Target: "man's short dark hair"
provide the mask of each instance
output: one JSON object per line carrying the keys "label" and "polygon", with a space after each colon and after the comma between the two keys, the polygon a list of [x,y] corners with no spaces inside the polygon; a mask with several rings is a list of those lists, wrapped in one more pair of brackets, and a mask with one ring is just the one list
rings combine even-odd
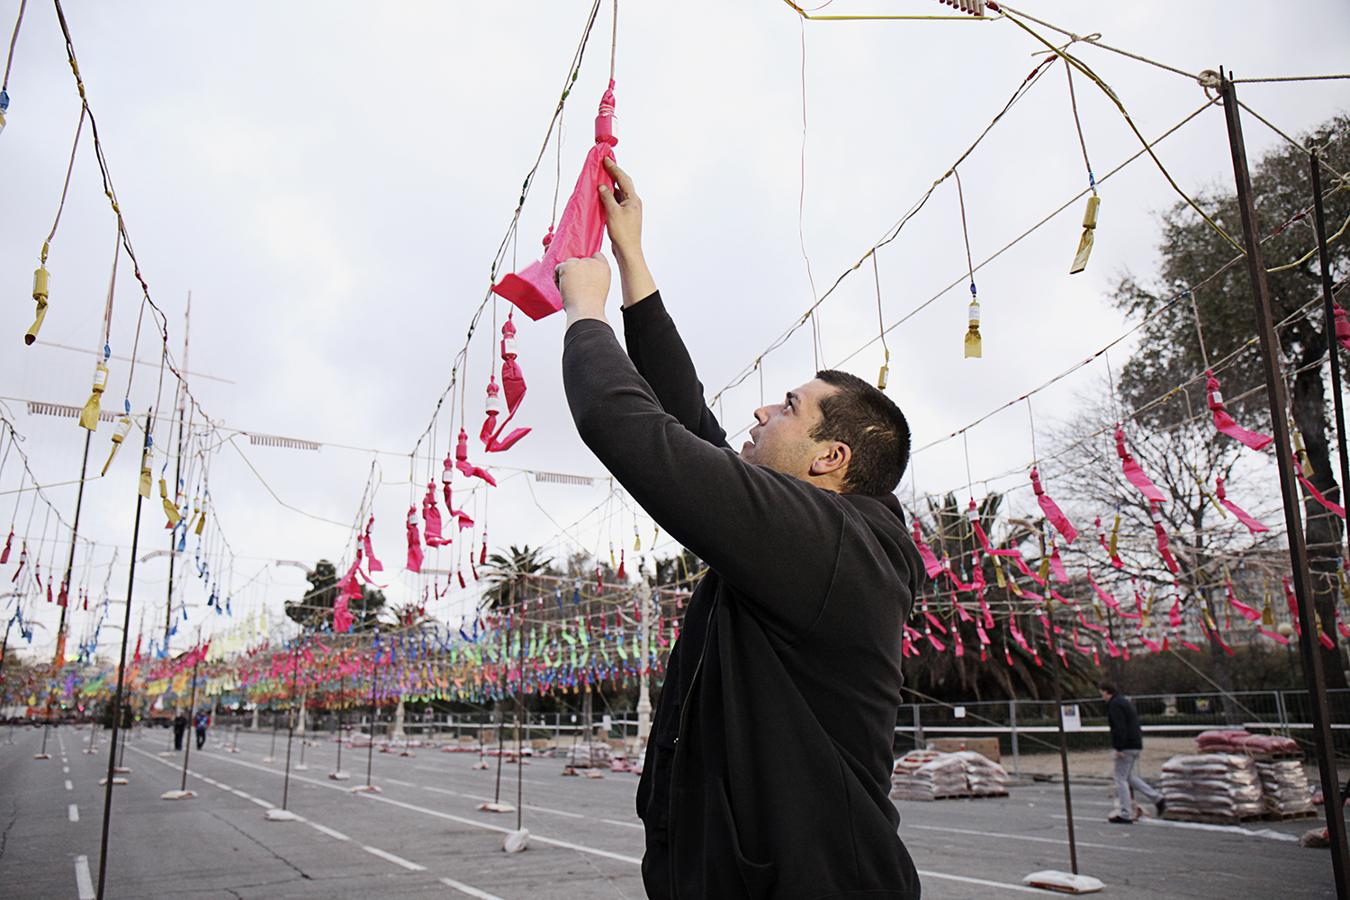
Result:
{"label": "man's short dark hair", "polygon": [[1114,683],[1107,681],[1101,681],[1098,685],[1100,691],[1116,696],[1118,691]]}
{"label": "man's short dark hair", "polygon": [[843,485],[847,492],[874,496],[894,492],[909,462],[911,437],[907,420],[896,404],[875,386],[852,374],[835,370],[823,370],[816,373],[816,378],[835,388],[835,392],[820,401],[821,421],[810,433],[816,441],[838,441],[847,445],[852,454]]}

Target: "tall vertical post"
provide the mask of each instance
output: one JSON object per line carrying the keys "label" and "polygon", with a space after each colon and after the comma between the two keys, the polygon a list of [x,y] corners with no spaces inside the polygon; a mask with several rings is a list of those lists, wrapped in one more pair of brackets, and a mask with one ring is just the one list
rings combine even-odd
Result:
{"label": "tall vertical post", "polygon": [[1278,467],[1300,629],[1300,648],[1309,691],[1310,709],[1331,846],[1334,879],[1339,900],[1350,898],[1350,868],[1347,864],[1346,832],[1335,763],[1321,652],[1317,637],[1318,621],[1314,613],[1308,554],[1302,527],[1301,503],[1294,475],[1286,413],[1288,407],[1283,376],[1279,367],[1277,342],[1243,136],[1235,87],[1227,73],[1221,73],[1221,90],[1235,178],[1237,200],[1241,217],[1247,265],[1253,290],[1257,326]]}
{"label": "tall vertical post", "polygon": [[80,478],[77,489],[77,495],[72,526],[70,547],[67,564],[62,582],[62,595],[66,597],[66,602],[61,605],[57,636],[57,656],[55,662],[63,661],[69,600],[68,592],[72,577],[74,557],[76,553],[87,467],[90,444],[93,432],[86,430],[82,459]]}
{"label": "tall vertical post", "polygon": [[650,642],[651,588],[644,574],[639,580],[637,588],[637,596],[639,603],[639,621],[640,643],[642,655],[639,665],[639,694],[637,702],[637,749],[640,754],[645,750],[650,735],[652,707],[649,688],[650,676],[649,672],[651,651]]}
{"label": "tall vertical post", "polygon": [[295,710],[294,706],[298,673],[299,648],[301,639],[297,639],[292,651],[293,662],[290,696],[292,706],[288,716],[288,733],[283,783],[282,811],[287,810],[292,742],[295,731]]}
{"label": "tall vertical post", "polygon": [[[1324,334],[1327,341],[1341,481],[1341,495],[1343,504],[1346,490],[1350,488],[1350,451],[1347,447],[1346,427],[1341,388],[1341,374],[1338,344],[1335,332],[1335,322],[1333,288],[1327,244],[1327,237],[1320,171],[1321,167],[1318,150],[1314,148],[1310,156],[1311,176],[1314,205],[1314,219],[1318,246],[1324,310]],[[1350,528],[1346,528],[1345,534],[1350,545]]]}
{"label": "tall vertical post", "polygon": [[[1054,639],[1050,629],[1043,624],[1045,643],[1056,658],[1048,662],[1055,672],[1054,685],[1054,694],[1057,718],[1057,727],[1065,804],[1067,832],[1071,866],[1071,870],[1074,875],[1078,874],[1078,865],[1071,788],[1071,780],[1068,759],[1067,741],[1064,726],[1061,675],[1059,667],[1064,661],[1058,642]],[[1119,798],[1123,808],[1128,805],[1128,798]]]}
{"label": "tall vertical post", "polygon": [[[144,498],[138,489],[132,539],[127,595],[125,605],[116,689],[114,697],[114,715],[106,778],[106,785],[102,820],[97,900],[103,900],[105,893],[108,842],[113,795],[115,762],[113,750],[118,737],[125,680],[126,658],[138,547],[139,531]],[[147,412],[143,446],[142,469],[148,467],[151,443],[152,413]]]}

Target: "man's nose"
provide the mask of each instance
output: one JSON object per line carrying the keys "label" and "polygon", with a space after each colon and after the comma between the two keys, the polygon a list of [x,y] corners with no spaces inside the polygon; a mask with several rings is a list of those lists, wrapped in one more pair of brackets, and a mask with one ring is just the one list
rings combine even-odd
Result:
{"label": "man's nose", "polygon": [[755,410],[753,414],[758,424],[763,425],[767,423],[769,416],[769,412],[770,408],[766,405]]}

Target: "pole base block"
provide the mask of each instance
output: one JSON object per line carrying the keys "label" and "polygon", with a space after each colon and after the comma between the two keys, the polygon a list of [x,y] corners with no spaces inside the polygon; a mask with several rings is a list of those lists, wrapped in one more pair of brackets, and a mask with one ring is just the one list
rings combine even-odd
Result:
{"label": "pole base block", "polygon": [[161,757],[171,757],[179,755],[182,751],[170,750],[163,751],[159,751],[157,755]]}
{"label": "pole base block", "polygon": [[350,777],[349,773],[342,771],[336,771],[328,774],[328,779],[336,781],[344,781],[349,779]]}
{"label": "pole base block", "polygon": [[39,754],[34,754],[33,759],[36,760],[50,760],[51,758],[50,754],[44,753],[37,753]]}
{"label": "pole base block", "polygon": [[285,809],[277,808],[271,808],[266,811],[264,817],[266,821],[281,822],[296,821],[299,817],[295,813]]}
{"label": "pole base block", "polygon": [[486,770],[489,768],[488,764],[484,761],[480,760],[479,762],[474,764],[471,768],[474,770]]}
{"label": "pole base block", "polygon": [[530,833],[526,828],[508,833],[503,840],[503,850],[508,853],[517,853],[528,849]]}
{"label": "pole base block", "polygon": [[132,771],[129,767],[119,766],[114,766],[113,771],[116,774],[128,774]]}
{"label": "pole base block", "polygon": [[593,779],[599,779],[604,777],[604,775],[600,770],[593,768],[589,768],[583,771],[583,777]]}
{"label": "pole base block", "polygon": [[271,764],[275,762],[275,758],[270,756],[264,758],[260,761],[264,764]]}
{"label": "pole base block", "polygon": [[[127,778],[114,776],[111,783],[115,786],[127,785],[129,783]],[[108,783],[107,777],[99,779],[98,784],[105,787]]]}
{"label": "pole base block", "polygon": [[1041,870],[1023,877],[1023,883],[1033,887],[1065,894],[1083,894],[1099,892],[1105,889],[1103,882],[1094,877],[1055,870]]}
{"label": "pole base block", "polygon": [[161,800],[181,800],[193,798],[197,796],[196,792],[189,790],[170,790],[161,794]]}
{"label": "pole base block", "polygon": [[233,753],[240,753],[239,749],[236,747],[230,747],[226,748],[226,752]]}
{"label": "pole base block", "polygon": [[357,785],[348,790],[352,793],[382,793],[382,791],[379,787],[372,784]]}
{"label": "pole base block", "polygon": [[304,764],[298,764],[292,768],[296,771],[307,771],[309,767]]}
{"label": "pole base block", "polygon": [[578,771],[573,766],[565,766],[560,774],[563,776],[575,777],[579,775]]}
{"label": "pole base block", "polygon": [[511,804],[489,801],[481,803],[476,807],[478,811],[497,813],[507,813],[515,811],[515,807]]}
{"label": "pole base block", "polygon": [[97,754],[98,750],[96,749],[87,748],[81,751],[87,755],[92,755]]}

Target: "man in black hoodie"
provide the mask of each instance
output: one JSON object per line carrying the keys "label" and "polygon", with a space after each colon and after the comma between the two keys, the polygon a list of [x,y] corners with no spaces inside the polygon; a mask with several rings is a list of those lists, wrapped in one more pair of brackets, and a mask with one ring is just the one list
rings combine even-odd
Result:
{"label": "man in black hoodie", "polygon": [[1137,712],[1131,701],[1119,692],[1113,683],[1104,681],[1099,684],[1100,695],[1106,704],[1111,744],[1114,758],[1113,771],[1117,797],[1117,808],[1107,820],[1114,824],[1133,824],[1135,807],[1131,791],[1140,794],[1154,803],[1159,817],[1165,813],[1166,805],[1164,795],[1142,779],[1135,771],[1142,751],[1142,733]]}
{"label": "man in black hoodie", "polygon": [[922,566],[893,493],[907,464],[910,432],[901,411],[877,389],[852,375],[827,370],[787,394],[782,402],[760,408],[739,455],[704,402],[702,384],[641,256],[641,206],[628,175],[609,163],[619,189],[600,188],[622,284],[626,356],[604,316],[611,272],[603,256],[566,261],[557,271],[567,317],[562,376],[578,433],[606,467],[663,528],[710,567],[689,603],[658,702],[636,805],[646,831],[643,880],[650,898],[918,899],[921,887],[912,861],[897,833],[898,813],[889,799],[894,728],[901,687],[901,632],[917,589]]}

